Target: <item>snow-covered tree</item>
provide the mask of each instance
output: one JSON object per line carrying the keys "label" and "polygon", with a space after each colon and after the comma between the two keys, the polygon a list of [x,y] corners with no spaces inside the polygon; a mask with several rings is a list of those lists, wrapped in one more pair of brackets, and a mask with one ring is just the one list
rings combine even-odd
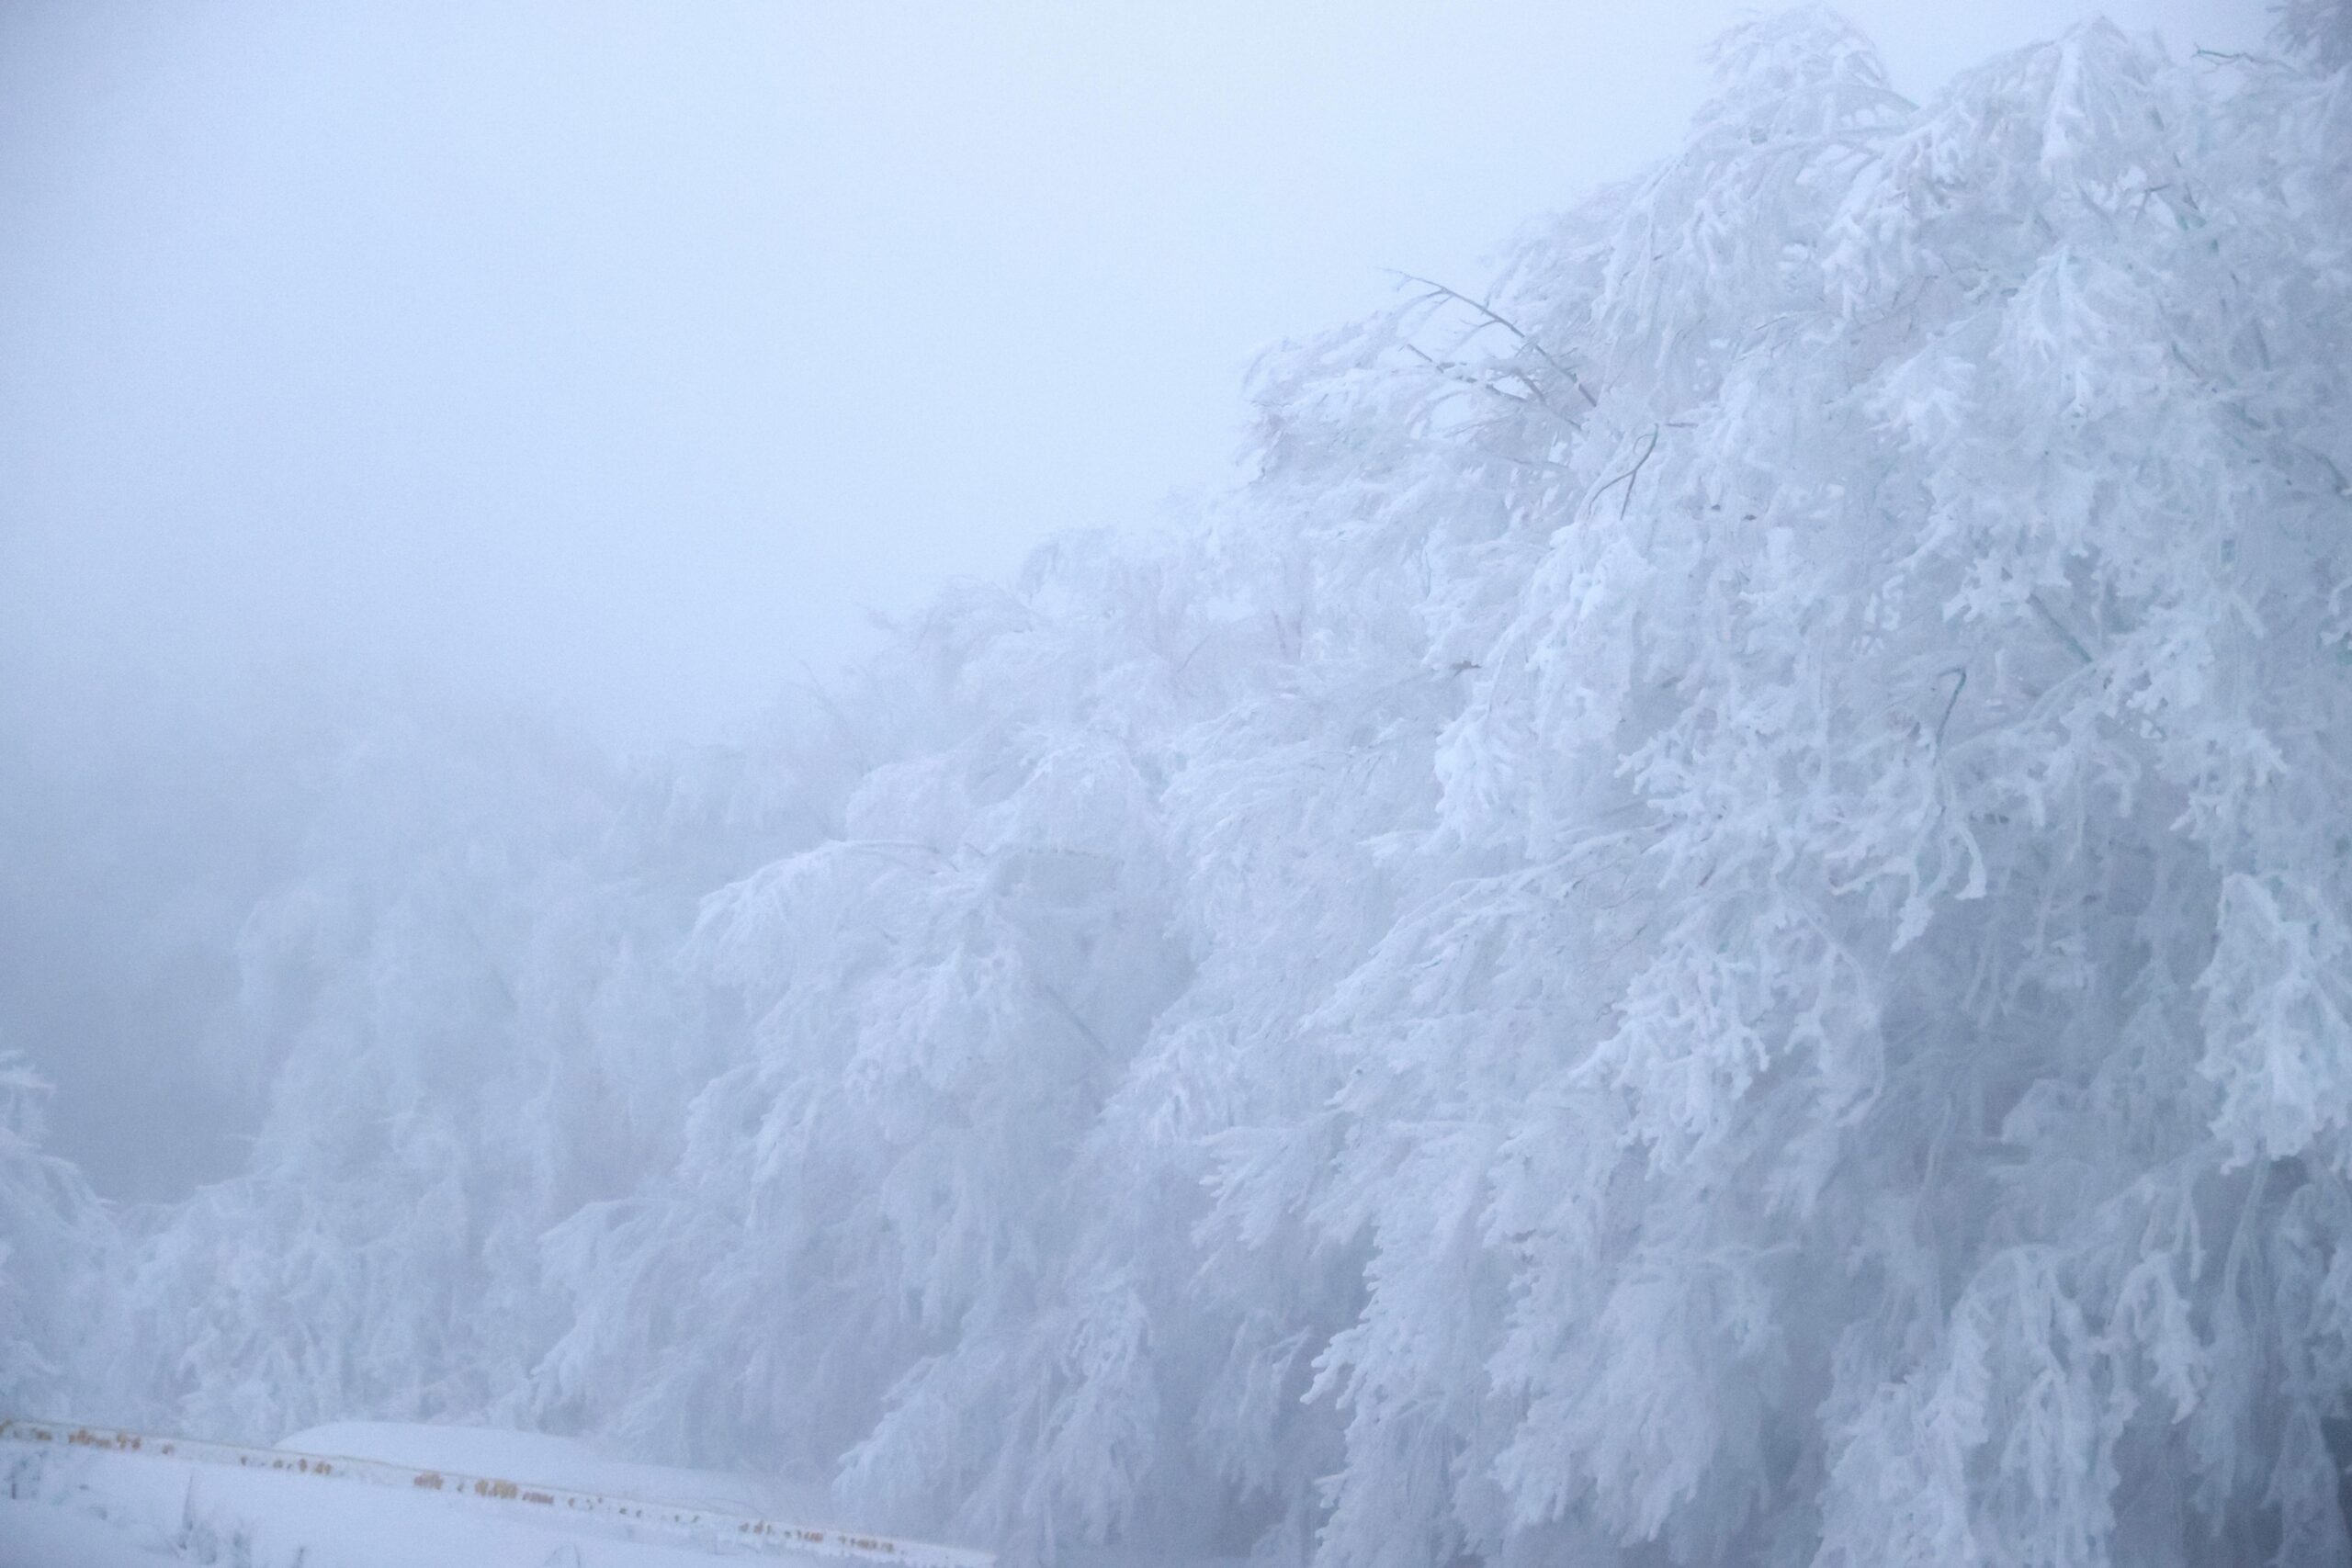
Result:
{"label": "snow-covered tree", "polygon": [[90,1342],[85,1331],[112,1246],[110,1219],[72,1165],[42,1151],[43,1109],[50,1089],[14,1051],[0,1053],[0,1411],[37,1415],[52,1413],[87,1380]]}
{"label": "snow-covered tree", "polygon": [[604,858],[625,791],[586,757],[508,727],[403,720],[374,725],[330,757],[300,874],[254,908],[238,940],[243,983],[232,1039],[268,1083],[268,1110],[245,1172],[164,1212],[136,1214],[119,1305],[127,1404],[198,1430],[270,1440],[288,1428],[336,1416],[472,1416],[514,1405],[552,1334],[540,1286],[539,1234],[582,1201],[621,1190],[674,1147],[675,1104],[657,1107],[659,1089],[687,1075],[671,1053],[694,1050],[667,982],[667,955],[690,908]]}
{"label": "snow-covered tree", "polygon": [[[1559,464],[1566,505],[1441,753],[1442,826],[1425,840],[1432,892],[1317,1018],[1364,1056],[1313,1205],[1374,1242],[1367,1306],[1322,1362],[1351,1421],[1322,1549],[1340,1562],[1636,1547],[1677,1562],[2328,1561],[2345,1549],[2326,1430],[2346,1413],[2333,1295],[2345,1081],[2347,725],[2344,389],[2343,120],[2325,85],[2264,66],[2192,75],[2104,28],[1993,63],[1917,112],[1892,99],[1859,39],[1804,14],[1744,28],[1686,152],[1604,212],[1598,243],[1536,253],[1496,308],[1597,393]],[[1489,387],[1529,367],[1521,344],[1501,367],[1453,369]]]}

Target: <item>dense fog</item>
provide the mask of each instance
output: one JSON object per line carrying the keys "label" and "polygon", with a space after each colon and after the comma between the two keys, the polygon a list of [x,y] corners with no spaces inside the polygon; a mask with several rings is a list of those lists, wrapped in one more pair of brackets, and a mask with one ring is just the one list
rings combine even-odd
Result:
{"label": "dense fog", "polygon": [[[1270,257],[1203,242],[1163,257],[1166,285],[1225,265],[1258,301],[1201,327],[1206,289],[1121,321],[1115,245],[1094,293],[994,287],[1060,200],[897,236],[964,291],[863,313],[805,289],[750,337],[644,254],[509,301],[529,269],[479,286],[428,276],[418,312],[305,359],[308,389],[208,384],[202,341],[12,314],[9,626],[0,634],[0,1409],[260,1442],[371,1418],[582,1434],[643,1459],[822,1484],[845,1518],[994,1548],[1011,1562],[1176,1556],[1371,1567],[2341,1563],[2352,1458],[2352,12],[2343,2],[1937,34],[1937,23],[1817,8],[1739,20],[1578,155],[1496,143],[1454,206],[1406,205],[1357,237],[1394,245],[1400,280],[1315,292]],[[71,188],[70,120],[11,110],[6,163],[30,212]],[[1184,71],[1230,67],[1269,107],[1311,48],[1283,27],[1242,66],[1184,33]],[[954,117],[917,114],[828,177],[914,170]],[[645,241],[713,277],[761,254],[726,226]],[[725,51],[659,37],[639,113]],[[657,118],[629,175],[649,189],[696,144]],[[1480,203],[1551,204],[1477,262]],[[1174,190],[1276,120],[1188,142]],[[1692,6],[1645,36],[1661,60],[1724,19]],[[1069,155],[1064,175],[1136,181],[1133,147]],[[1431,80],[1458,95],[1486,53],[1450,32]],[[345,438],[355,387],[414,430]],[[102,418],[102,354],[123,355],[141,396]],[[7,254],[55,303],[69,267],[24,245]],[[738,108],[793,39],[728,67]],[[72,298],[172,300],[103,270]],[[707,166],[678,175],[690,192],[777,190]],[[875,306],[933,275],[887,255]],[[1037,123],[970,159],[1044,156]],[[803,51],[882,50],[845,23]],[[951,76],[962,34],[910,51]],[[648,312],[614,337],[571,313]],[[396,248],[400,204],[356,231]]]}

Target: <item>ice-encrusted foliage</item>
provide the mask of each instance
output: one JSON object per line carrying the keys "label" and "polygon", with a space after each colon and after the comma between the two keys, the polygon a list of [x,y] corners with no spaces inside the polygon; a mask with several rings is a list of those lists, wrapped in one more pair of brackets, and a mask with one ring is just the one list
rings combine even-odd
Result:
{"label": "ice-encrusted foliage", "polygon": [[2325,69],[2335,70],[2352,63],[2352,5],[2344,0],[2284,0],[2274,7],[2278,38],[2290,49],[2304,54]]}
{"label": "ice-encrusted foliage", "polygon": [[181,1413],[244,1430],[360,1410],[526,1413],[683,1456],[829,1468],[861,1513],[1045,1555],[1106,1539],[1349,1568],[1450,1562],[1866,1567],[2342,1562],[2352,1330],[2352,111],[2316,30],[2295,62],[2177,61],[2101,25],[1987,63],[1918,107],[1890,90],[1866,41],[1817,10],[1754,21],[1720,46],[1715,89],[1677,157],[1524,233],[1488,290],[1411,286],[1393,311],[1270,357],[1259,378],[1258,476],[1190,529],[1057,540],[1008,586],[956,588],[855,677],[786,705],[760,749],[589,788],[539,761],[483,753],[484,779],[399,786],[334,829],[313,877],[255,915],[249,1011],[280,1088],[253,1175],[153,1224],[134,1254],[140,1341]]}

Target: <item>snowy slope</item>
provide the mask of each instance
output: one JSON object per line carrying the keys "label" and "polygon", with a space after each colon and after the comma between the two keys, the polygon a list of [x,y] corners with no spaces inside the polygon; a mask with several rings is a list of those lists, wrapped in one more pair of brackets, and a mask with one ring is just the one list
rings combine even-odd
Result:
{"label": "snowy slope", "polygon": [[[780,1551],[744,1552],[718,1527],[689,1532],[665,1531],[608,1517],[548,1516],[515,1501],[367,1483],[341,1466],[326,1474],[242,1468],[186,1456],[9,1442],[0,1447],[9,1483],[0,1507],[0,1568],[107,1568],[167,1561],[232,1563],[243,1568],[408,1568],[458,1562],[484,1568],[673,1568],[710,1562],[719,1553],[738,1561],[813,1563],[824,1559]],[[311,1429],[280,1445],[289,1452],[508,1480],[523,1485],[807,1523],[823,1494],[750,1478],[628,1463],[571,1440],[496,1430],[355,1423]]]}
{"label": "snowy slope", "polygon": [[295,1452],[374,1461],[422,1469],[435,1468],[473,1475],[492,1475],[577,1491],[811,1524],[831,1523],[831,1505],[823,1484],[797,1483],[755,1476],[646,1464],[617,1459],[582,1439],[498,1429],[379,1422],[344,1422],[309,1428],[285,1438],[277,1447]]}

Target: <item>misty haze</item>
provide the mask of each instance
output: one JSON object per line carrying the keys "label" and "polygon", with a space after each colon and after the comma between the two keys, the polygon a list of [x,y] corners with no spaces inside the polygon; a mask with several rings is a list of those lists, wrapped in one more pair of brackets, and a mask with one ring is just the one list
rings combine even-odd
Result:
{"label": "misty haze", "polygon": [[17,0],[0,12],[0,1568],[653,1568],[730,1559],[967,1568],[2335,1568],[2352,1563],[2352,0],[1862,0],[1841,10],[1577,0],[612,4]]}

